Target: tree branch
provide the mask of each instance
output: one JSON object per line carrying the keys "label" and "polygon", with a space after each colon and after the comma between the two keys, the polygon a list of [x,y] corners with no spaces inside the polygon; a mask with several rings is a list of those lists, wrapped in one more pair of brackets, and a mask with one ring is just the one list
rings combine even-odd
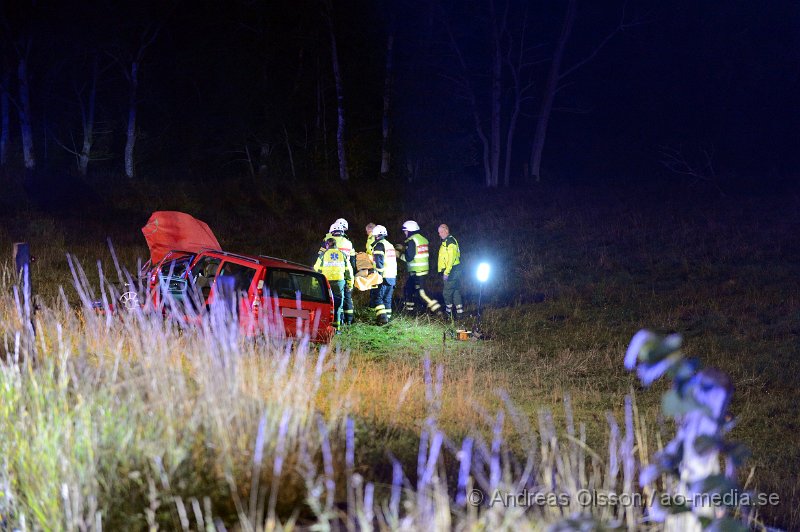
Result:
{"label": "tree branch", "polygon": [[610,33],[606,35],[594,49],[585,57],[577,62],[567,69],[560,73],[559,80],[563,79],[583,66],[594,59],[601,50],[619,33],[627,29],[644,23],[644,18],[634,18],[631,22],[626,22],[626,15],[627,1],[623,6],[619,23]]}

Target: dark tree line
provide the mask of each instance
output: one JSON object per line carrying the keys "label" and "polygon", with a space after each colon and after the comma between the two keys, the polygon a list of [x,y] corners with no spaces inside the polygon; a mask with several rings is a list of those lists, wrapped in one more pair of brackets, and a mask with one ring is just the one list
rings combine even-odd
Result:
{"label": "dark tree line", "polygon": [[[250,173],[257,176],[327,173],[334,168],[341,180],[349,179],[348,156],[359,174],[404,175],[412,180],[450,166],[457,171],[471,164],[477,137],[487,186],[508,185],[512,171],[521,172],[522,164],[512,165],[517,123],[534,115],[532,102],[543,95],[551,103],[555,89],[537,79],[536,67],[553,55],[546,37],[532,22],[537,17],[527,2],[508,0],[473,0],[453,3],[305,0],[298,2],[234,2],[223,5],[150,2],[116,6],[86,6],[83,11],[55,3],[30,2],[4,6],[0,152],[4,166],[18,162],[11,150],[20,150],[23,166],[32,171],[42,164],[63,171],[68,165],[83,176],[93,167],[135,178],[141,168],[190,174],[193,166]],[[455,92],[464,102],[448,102],[445,109],[428,109],[448,99],[447,92]],[[539,153],[546,128],[546,116],[537,129]],[[568,1],[567,20],[574,17],[576,0]],[[491,72],[491,90],[485,90],[484,70]],[[415,122],[420,107],[429,115]],[[532,142],[523,136],[519,151]],[[565,43],[563,38],[556,49],[556,60]],[[474,121],[465,129],[464,116]]]}
{"label": "dark tree line", "polygon": [[489,188],[540,178],[554,144],[547,132],[569,112],[589,113],[598,107],[582,88],[598,74],[590,69],[616,44],[651,31],[641,17],[646,8],[635,3],[595,3],[565,0],[538,3],[521,0],[301,0],[209,2],[157,1],[80,6],[30,0],[3,4],[0,10],[2,57],[0,66],[0,162],[4,169],[151,178],[189,178],[229,174],[263,179],[397,177],[411,181],[441,177],[481,180]]}

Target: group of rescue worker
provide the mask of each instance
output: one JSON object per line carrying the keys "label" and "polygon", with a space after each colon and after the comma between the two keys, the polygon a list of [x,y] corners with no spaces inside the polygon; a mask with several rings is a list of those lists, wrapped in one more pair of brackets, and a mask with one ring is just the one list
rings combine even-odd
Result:
{"label": "group of rescue worker", "polygon": [[[406,264],[407,277],[403,293],[405,311],[410,313],[424,309],[434,315],[442,310],[440,303],[425,292],[425,282],[429,273],[429,241],[420,232],[417,221],[409,220],[403,223],[402,228],[405,239],[402,245],[393,246],[388,239],[388,232],[385,226],[371,223],[366,226],[366,244],[364,253],[357,253],[347,234],[350,224],[343,218],[339,218],[330,227],[319,250],[314,270],[326,276],[333,293],[335,310],[334,327],[339,331],[342,325],[351,325],[355,318],[352,295],[355,283],[360,279],[359,288],[369,288],[369,307],[374,311],[376,322],[380,325],[386,325],[392,317],[392,298],[398,274],[398,259]],[[444,311],[449,318],[456,320],[463,316],[463,301],[460,288],[461,278],[461,260],[459,244],[445,223],[438,227],[441,244],[438,255],[437,272],[442,274],[444,285],[443,296],[445,304]]]}

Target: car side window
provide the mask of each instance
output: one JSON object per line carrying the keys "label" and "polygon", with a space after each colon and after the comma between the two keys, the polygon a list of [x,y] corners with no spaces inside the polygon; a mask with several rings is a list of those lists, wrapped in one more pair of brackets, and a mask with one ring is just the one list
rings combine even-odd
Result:
{"label": "car side window", "polygon": [[292,279],[288,271],[278,270],[272,270],[269,274],[268,286],[272,295],[279,298],[291,299],[295,299],[296,295],[296,290],[292,281]]}
{"label": "car side window", "polygon": [[219,275],[231,276],[235,279],[234,286],[234,290],[238,293],[243,292],[247,293],[248,292],[256,273],[256,269],[251,267],[231,262],[224,262],[220,271]]}
{"label": "car side window", "polygon": [[196,287],[200,289],[204,298],[208,297],[213,281],[216,276],[217,271],[221,262],[221,258],[211,257],[201,257],[191,270],[191,277]]}
{"label": "car side window", "polygon": [[296,299],[299,293],[300,299],[303,301],[327,303],[329,301],[328,296],[327,287],[324,278],[321,274],[293,270],[269,269],[267,283],[271,296],[286,299]]}

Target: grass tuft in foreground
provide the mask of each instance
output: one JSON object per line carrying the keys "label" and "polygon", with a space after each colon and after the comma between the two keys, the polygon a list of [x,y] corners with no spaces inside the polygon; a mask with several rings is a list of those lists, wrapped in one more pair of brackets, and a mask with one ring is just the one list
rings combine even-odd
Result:
{"label": "grass tuft in foreground", "polygon": [[[348,356],[341,349],[316,348],[307,343],[246,338],[215,309],[198,328],[184,329],[175,322],[139,312],[111,315],[69,306],[64,299],[58,308],[43,307],[34,315],[21,301],[18,288],[5,285],[0,293],[1,325],[5,348],[0,369],[0,436],[5,455],[0,470],[0,511],[7,526],[36,529],[128,529],[132,528],[213,529],[237,525],[246,530],[265,530],[307,524],[414,529],[487,528],[540,529],[568,518],[633,527],[643,522],[643,507],[582,506],[579,490],[634,491],[637,464],[634,445],[638,423],[629,398],[622,429],[610,414],[609,425],[614,445],[600,454],[587,448],[585,428],[574,420],[567,404],[564,441],[551,414],[541,411],[536,429],[508,400],[496,411],[485,413],[485,427],[455,439],[438,425],[443,405],[444,368],[424,359],[421,380],[409,386],[424,395],[426,407],[415,437],[416,455],[406,461],[392,453],[392,438],[382,442],[386,448],[376,449],[374,437],[385,429],[352,412]],[[497,503],[522,492],[541,493],[544,503],[533,506]],[[421,340],[440,334],[433,323],[420,333]],[[351,330],[351,338],[370,335],[364,326]],[[411,320],[400,319],[395,327],[411,327]],[[524,444],[511,448],[508,434]],[[386,468],[368,460],[377,456]]]}

